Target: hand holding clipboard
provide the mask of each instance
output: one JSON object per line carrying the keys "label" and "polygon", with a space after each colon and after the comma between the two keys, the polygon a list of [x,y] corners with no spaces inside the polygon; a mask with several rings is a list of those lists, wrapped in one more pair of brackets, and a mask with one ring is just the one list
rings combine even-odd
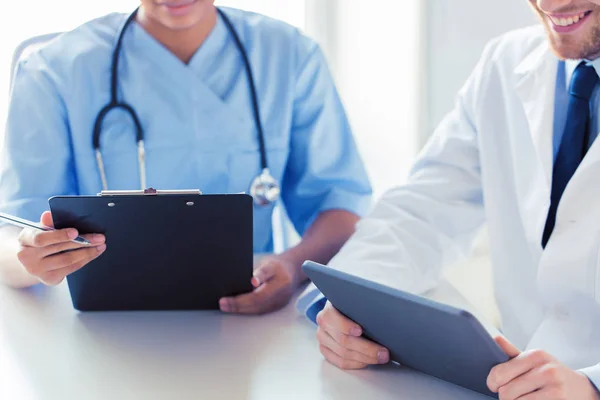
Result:
{"label": "hand holding clipboard", "polygon": [[78,231],[72,228],[59,230],[55,230],[50,212],[45,212],[41,218],[41,225],[32,224],[28,221],[21,220],[10,216],[2,215],[0,220],[25,228],[19,236],[20,249],[18,255],[19,260],[30,274],[36,277],[43,283],[47,285],[56,285],[62,282],[66,276],[76,271],[101,255],[106,249],[104,236],[95,234],[80,237]]}
{"label": "hand holding clipboard", "polygon": [[74,308],[80,311],[122,311],[219,310],[219,299],[252,292],[253,254],[253,198],[245,194],[203,194],[198,190],[157,190],[151,188],[143,190],[103,191],[95,195],[57,196],[48,199],[55,229],[74,228],[83,233],[102,233],[109,243],[105,252],[86,266],[68,275],[66,279]]}

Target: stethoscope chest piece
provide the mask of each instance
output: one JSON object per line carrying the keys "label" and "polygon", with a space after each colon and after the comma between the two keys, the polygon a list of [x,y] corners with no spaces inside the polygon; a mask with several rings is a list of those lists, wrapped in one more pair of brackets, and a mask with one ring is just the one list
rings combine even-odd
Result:
{"label": "stethoscope chest piece", "polygon": [[278,200],[280,195],[280,186],[270,173],[269,168],[263,170],[263,172],[253,180],[250,190],[250,194],[253,198],[256,205],[261,206],[272,204]]}

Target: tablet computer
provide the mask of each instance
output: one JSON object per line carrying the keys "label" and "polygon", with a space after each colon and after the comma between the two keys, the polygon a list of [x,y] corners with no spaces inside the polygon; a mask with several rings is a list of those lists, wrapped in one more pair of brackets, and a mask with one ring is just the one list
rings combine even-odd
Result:
{"label": "tablet computer", "polygon": [[71,227],[78,229],[80,234],[101,233],[106,236],[106,251],[98,258],[66,278],[74,308],[83,311],[186,310],[219,309],[218,300],[222,298],[252,291],[251,279],[253,272],[253,202],[250,196],[241,194],[229,195],[203,195],[199,194],[161,194],[149,195],[127,194],[108,196],[58,196],[50,199],[49,203],[55,227],[59,229]]}
{"label": "tablet computer", "polygon": [[494,398],[499,397],[488,389],[486,381],[490,371],[495,365],[508,361],[508,357],[474,316],[468,312],[421,297],[357,277],[323,265],[308,261],[303,266],[304,271],[316,286],[332,304],[340,312],[361,326],[365,337],[389,349],[391,360],[399,364]]}

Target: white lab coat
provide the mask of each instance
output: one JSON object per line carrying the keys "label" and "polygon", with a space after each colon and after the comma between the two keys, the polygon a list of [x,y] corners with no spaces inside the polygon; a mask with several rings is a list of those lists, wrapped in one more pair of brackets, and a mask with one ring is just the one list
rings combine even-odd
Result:
{"label": "white lab coat", "polygon": [[[434,287],[439,280],[442,268],[468,255],[480,227],[486,222],[490,236],[495,293],[502,320],[502,331],[519,348],[543,348],[574,369],[595,366],[600,360],[600,142],[596,140],[567,187],[561,200],[552,237],[543,251],[541,241],[550,201],[551,177],[553,165],[553,127],[554,97],[558,60],[550,51],[542,26],[512,32],[490,42],[474,71],[458,95],[455,109],[445,118],[418,159],[407,185],[389,191],[366,218],[358,224],[357,232],[329,265],[395,287],[419,293]],[[586,371],[591,376],[598,375],[598,369],[594,368]],[[311,286],[298,304],[310,296]]]}

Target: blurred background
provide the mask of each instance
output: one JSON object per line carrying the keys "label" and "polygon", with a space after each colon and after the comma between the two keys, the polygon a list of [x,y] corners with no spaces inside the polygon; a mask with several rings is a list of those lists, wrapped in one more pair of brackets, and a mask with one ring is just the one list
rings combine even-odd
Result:
{"label": "blurred background", "polygon": [[[442,118],[452,107],[455,94],[470,73],[487,41],[508,30],[536,23],[533,13],[528,9],[527,0],[368,0],[217,0],[217,4],[251,10],[283,20],[298,27],[319,42],[326,54],[374,187],[376,198],[389,188],[404,181],[414,158]],[[97,1],[65,0],[7,1],[0,16],[3,33],[0,45],[0,94],[0,121],[5,122],[13,52],[21,42],[36,35],[69,30],[91,19],[112,12],[131,12],[138,4],[138,0],[107,0]],[[492,295],[485,233],[472,258],[448,270],[448,279],[493,322],[498,322]]]}

